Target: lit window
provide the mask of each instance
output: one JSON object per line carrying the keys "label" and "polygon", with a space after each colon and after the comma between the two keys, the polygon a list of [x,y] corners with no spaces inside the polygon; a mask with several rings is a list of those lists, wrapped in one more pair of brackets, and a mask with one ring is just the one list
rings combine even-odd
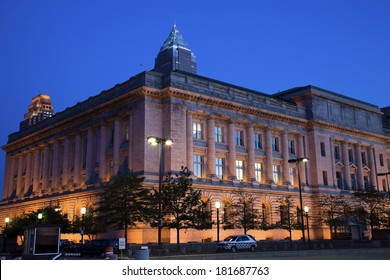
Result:
{"label": "lit window", "polygon": [[196,139],[203,139],[203,127],[202,123],[198,122],[194,122],[193,125],[193,138]]}
{"label": "lit window", "polygon": [[220,179],[223,179],[223,158],[216,158],[216,177]]}
{"label": "lit window", "polygon": [[279,184],[280,180],[280,165],[273,165],[272,169],[273,171],[273,180],[275,184]]}
{"label": "lit window", "polygon": [[243,161],[241,160],[236,160],[236,176],[238,180],[243,180]]}
{"label": "lit window", "polygon": [[243,131],[241,130],[236,130],[235,133],[235,141],[237,146],[244,146]]}
{"label": "lit window", "polygon": [[202,177],[203,172],[203,157],[200,155],[194,155],[194,168],[193,172],[194,176],[198,177]]}
{"label": "lit window", "polygon": [[257,182],[261,182],[262,180],[262,164],[260,163],[255,163],[255,178]]}
{"label": "lit window", "polygon": [[255,149],[262,149],[262,135],[260,134],[254,134],[254,143]]}
{"label": "lit window", "polygon": [[290,166],[289,171],[289,175],[290,183],[291,185],[295,185],[295,168],[291,168]]}
{"label": "lit window", "polygon": [[215,129],[215,141],[219,143],[223,143],[224,142],[223,135],[223,127],[220,127],[216,126]]}

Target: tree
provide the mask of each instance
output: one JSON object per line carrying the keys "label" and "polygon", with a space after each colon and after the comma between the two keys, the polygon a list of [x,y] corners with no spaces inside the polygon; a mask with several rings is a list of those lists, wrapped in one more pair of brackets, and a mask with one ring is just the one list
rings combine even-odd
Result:
{"label": "tree", "polygon": [[[104,231],[104,227],[102,227],[102,223],[99,219],[99,218],[98,214],[94,208],[90,207],[89,207],[86,212],[86,213],[84,217],[84,234],[88,235],[89,239],[91,239],[99,233]],[[75,233],[80,233],[80,232],[82,228],[82,216],[74,215],[72,223],[72,232]]]}
{"label": "tree", "polygon": [[147,200],[150,191],[142,186],[145,177],[139,177],[128,170],[127,172],[119,173],[111,179],[111,181],[103,186],[101,191],[98,194],[99,199],[96,210],[98,217],[102,222],[105,227],[112,227],[117,230],[124,230],[126,243],[127,245],[128,235],[128,229],[131,227],[136,227],[136,222],[144,222],[146,218]]}
{"label": "tree", "polygon": [[244,234],[247,234],[248,229],[254,229],[259,227],[261,223],[260,215],[257,209],[254,208],[254,197],[245,191],[245,186],[242,182],[233,192],[238,199],[231,204],[231,210],[228,219],[224,225],[224,229],[233,228],[240,228],[244,229]]}
{"label": "tree", "polygon": [[332,239],[336,237],[337,233],[337,227],[340,226],[345,225],[350,217],[348,209],[349,209],[348,203],[346,201],[344,195],[322,194],[320,197],[319,205],[320,207],[320,222],[323,222],[329,225],[332,235]]}
{"label": "tree", "polygon": [[[68,218],[67,214],[62,214],[62,212],[52,205],[47,207],[39,209],[30,213],[23,213],[21,216],[11,219],[9,224],[7,227],[7,232],[8,236],[24,236],[24,228],[40,223],[41,224],[47,224],[60,225],[62,233],[71,233],[71,224]],[[38,213],[42,213],[42,219],[39,223],[38,217]]]}
{"label": "tree", "polygon": [[366,191],[358,191],[354,192],[353,196],[355,204],[354,210],[355,218],[359,220],[363,225],[369,225],[370,230],[372,235],[374,229],[379,229],[386,226],[388,223],[389,216],[388,216],[390,204],[386,192],[381,192],[371,189]]}
{"label": "tree", "polygon": [[285,196],[279,199],[280,206],[279,207],[280,220],[273,225],[271,226],[274,228],[278,228],[287,230],[289,233],[289,240],[292,241],[292,230],[295,229],[301,229],[300,218],[299,220],[298,213],[300,211],[293,212],[290,210],[295,208],[295,204],[290,195]]}
{"label": "tree", "polygon": [[[211,212],[207,210],[206,203],[201,200],[201,190],[194,190],[192,186],[191,172],[186,167],[182,167],[179,173],[175,175],[169,174],[164,182],[161,190],[161,194],[163,217],[163,226],[176,229],[177,244],[180,244],[180,230],[190,228],[198,229],[200,230],[210,228],[212,224],[211,217]],[[152,214],[153,218],[152,226],[158,226],[158,213],[156,208],[152,208]],[[151,198],[152,203],[157,206],[158,200],[158,191],[154,189]]]}

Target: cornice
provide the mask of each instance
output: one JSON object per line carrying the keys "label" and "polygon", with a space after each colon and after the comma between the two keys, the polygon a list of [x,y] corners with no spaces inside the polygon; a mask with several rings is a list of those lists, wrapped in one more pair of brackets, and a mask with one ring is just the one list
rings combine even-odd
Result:
{"label": "cornice", "polygon": [[361,130],[335,124],[322,121],[318,120],[309,120],[307,124],[308,129],[309,128],[321,128],[335,131],[345,133],[345,134],[357,136],[361,138],[368,138],[387,143],[390,143],[390,137],[387,136]]}

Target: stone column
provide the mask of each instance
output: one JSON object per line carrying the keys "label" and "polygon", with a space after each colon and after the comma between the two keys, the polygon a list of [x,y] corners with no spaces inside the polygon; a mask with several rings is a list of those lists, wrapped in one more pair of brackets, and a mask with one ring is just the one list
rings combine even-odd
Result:
{"label": "stone column", "polygon": [[194,168],[193,161],[193,120],[192,113],[188,111],[187,112],[187,117],[186,134],[187,154],[187,166],[189,171],[193,172],[193,166]]}
{"label": "stone column", "polygon": [[247,128],[247,138],[248,158],[248,180],[253,182],[254,181],[256,180],[255,175],[255,164],[256,158],[255,160],[255,156],[254,137],[253,139],[254,133],[254,129],[252,124],[249,124]]}
{"label": "stone column", "polygon": [[60,167],[59,169],[60,153],[60,141],[58,140],[56,140],[54,144],[53,158],[52,175],[52,188],[55,190],[57,190],[59,183]]}
{"label": "stone column", "polygon": [[373,146],[369,146],[368,149],[368,157],[370,172],[370,176],[371,186],[375,189],[377,189],[377,176],[375,162],[374,158],[375,158],[374,152],[374,148]]}
{"label": "stone column", "polygon": [[107,140],[107,136],[106,134],[107,130],[105,125],[103,124],[101,124],[100,129],[100,137],[99,156],[99,178],[101,182],[105,182],[106,180],[106,156]]}
{"label": "stone column", "polygon": [[18,158],[18,175],[17,179],[16,194],[17,198],[18,196],[19,198],[22,193],[24,188],[24,184],[22,187],[23,172],[25,171],[23,170],[24,164],[24,155],[20,154]]}
{"label": "stone column", "polygon": [[335,154],[334,146],[334,142],[333,138],[330,138],[330,155],[331,159],[332,177],[332,181],[335,188],[337,188],[337,183],[336,170],[336,166],[335,164],[336,162],[334,154]]}
{"label": "stone column", "polygon": [[43,155],[43,162],[42,181],[42,191],[46,191],[49,189],[49,185],[50,167],[50,148],[49,144],[46,144],[44,148]]}
{"label": "stone column", "polygon": [[69,165],[70,147],[70,143],[69,138],[67,135],[64,139],[64,149],[63,154],[62,179],[62,186],[66,186],[68,182],[69,176]]}
{"label": "stone column", "polygon": [[41,155],[40,151],[38,147],[37,146],[34,152],[34,156],[33,177],[33,194],[37,194],[38,190],[39,192],[40,182],[40,172],[39,174],[40,168],[40,164],[41,166],[40,159]]}
{"label": "stone column", "polygon": [[128,120],[129,121],[128,126],[128,134],[129,132],[128,139],[128,169],[132,171],[133,169],[133,118],[131,114],[130,113]]}
{"label": "stone column", "polygon": [[80,186],[78,186],[81,182],[81,163],[82,153],[81,155],[82,147],[82,141],[81,136],[80,134],[76,134],[75,137],[75,145],[74,166],[73,179],[73,183],[76,184],[76,188]]}
{"label": "stone column", "polygon": [[23,194],[26,194],[29,190],[31,183],[32,174],[31,173],[31,167],[32,155],[31,151],[28,151],[26,158],[26,166],[25,181]]}
{"label": "stone column", "polygon": [[207,134],[208,154],[208,165],[209,175],[211,178],[216,176],[216,157],[215,136],[215,123],[214,118],[210,117],[207,122]]}
{"label": "stone column", "polygon": [[345,140],[342,144],[342,154],[344,166],[344,189],[351,189],[351,177],[349,160],[348,147],[348,142],[346,141]]}
{"label": "stone column", "polygon": [[8,191],[10,179],[11,165],[11,161],[12,161],[11,157],[7,152],[6,156],[6,160],[5,164],[6,164],[4,175],[4,187],[2,195],[2,200],[7,200],[8,196]]}
{"label": "stone column", "polygon": [[121,142],[120,133],[120,122],[117,118],[114,123],[114,134],[113,153],[113,175],[115,176],[117,173],[119,169],[120,165],[120,146]]}
{"label": "stone column", "polygon": [[236,152],[235,133],[235,124],[231,121],[228,126],[228,151],[229,149],[228,156],[228,178],[233,180],[237,178],[236,173]]}
{"label": "stone column", "polygon": [[282,134],[282,148],[283,166],[283,172],[284,184],[287,185],[291,185],[290,179],[289,176],[289,171],[290,165],[288,162],[289,158],[288,141],[288,133],[287,131],[283,131]]}
{"label": "stone column", "polygon": [[270,128],[266,128],[265,131],[265,144],[266,164],[266,181],[268,184],[272,184],[274,183],[273,178],[273,169],[272,171],[273,164],[273,160],[272,141],[272,132]]}
{"label": "stone column", "polygon": [[361,151],[361,147],[359,143],[358,142],[355,146],[355,154],[357,169],[357,186],[358,190],[363,190],[364,188],[363,168],[363,167]]}
{"label": "stone column", "polygon": [[91,127],[89,127],[87,133],[87,142],[86,161],[86,182],[87,184],[93,182],[94,168],[93,151],[94,153],[94,137],[93,128]]}
{"label": "stone column", "polygon": [[[309,170],[310,162],[307,163],[301,163],[300,170],[301,182],[303,186],[307,185],[307,174],[311,171]],[[297,139],[298,151],[298,158],[302,158],[306,156],[305,150],[304,147],[304,136],[302,135],[298,135]]]}
{"label": "stone column", "polygon": [[11,159],[10,175],[9,179],[8,190],[7,198],[11,196],[14,191],[16,186],[15,183],[16,168],[17,168],[16,164],[17,164],[15,156],[12,156]]}

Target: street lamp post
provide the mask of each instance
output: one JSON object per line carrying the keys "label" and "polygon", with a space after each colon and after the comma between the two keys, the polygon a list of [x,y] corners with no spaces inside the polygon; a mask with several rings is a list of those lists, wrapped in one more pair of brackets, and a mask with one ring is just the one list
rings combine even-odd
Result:
{"label": "street lamp post", "polygon": [[221,241],[220,240],[220,226],[219,215],[219,211],[221,204],[218,200],[217,202],[215,202],[216,211],[217,217],[217,242]]}
{"label": "street lamp post", "polygon": [[38,224],[41,224],[41,222],[43,218],[43,214],[42,213],[38,213]]}
{"label": "street lamp post", "polygon": [[310,241],[309,222],[309,218],[308,211],[309,213],[309,208],[308,206],[304,206],[304,210],[306,215],[307,233],[309,248],[311,247]]}
{"label": "street lamp post", "polygon": [[158,198],[158,245],[161,245],[161,236],[163,223],[162,208],[162,193],[161,195],[162,188],[163,176],[165,172],[164,169],[165,169],[164,165],[165,161],[165,145],[169,146],[173,144],[173,141],[170,139],[166,139],[160,138],[153,136],[149,136],[147,139],[148,143],[153,146],[160,145],[159,162],[160,160],[159,171],[159,177]]}
{"label": "street lamp post", "polygon": [[300,163],[303,162],[307,162],[309,159],[307,157],[303,157],[301,158],[293,159],[289,159],[288,162],[291,163],[296,163],[297,172],[298,180],[299,193],[300,205],[300,212],[301,224],[302,238],[304,245],[305,243],[305,233],[304,224],[303,209],[302,190],[300,172]]}
{"label": "street lamp post", "polygon": [[389,182],[388,175],[390,175],[390,170],[389,172],[381,173],[377,173],[377,176],[386,176],[386,181],[388,196],[390,200],[390,191]]}
{"label": "street lamp post", "polygon": [[7,230],[8,224],[10,219],[8,218],[10,217],[6,217],[5,220],[5,228],[3,232],[4,241],[3,242],[3,252],[6,252],[6,246]]}
{"label": "street lamp post", "polygon": [[82,222],[80,234],[81,234],[81,244],[83,244],[84,228],[84,220],[86,212],[86,207],[82,207],[80,211],[82,216],[82,221],[80,222]]}

